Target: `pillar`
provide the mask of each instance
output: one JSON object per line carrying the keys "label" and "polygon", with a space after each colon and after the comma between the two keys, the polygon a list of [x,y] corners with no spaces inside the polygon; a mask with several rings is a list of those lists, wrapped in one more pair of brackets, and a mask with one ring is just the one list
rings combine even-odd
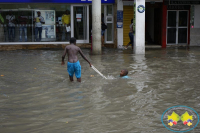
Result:
{"label": "pillar", "polygon": [[92,0],[92,53],[95,54],[101,54],[101,0]]}
{"label": "pillar", "polygon": [[136,9],[135,14],[136,18],[135,22],[136,22],[135,32],[135,36],[134,51],[133,50],[134,54],[145,54],[145,0],[135,0],[136,4]]}
{"label": "pillar", "polygon": [[[123,43],[123,27],[121,28],[117,28],[117,48],[122,49],[120,48],[124,48],[122,47]],[[123,12],[123,1],[121,0],[117,0],[117,10],[122,10]]]}

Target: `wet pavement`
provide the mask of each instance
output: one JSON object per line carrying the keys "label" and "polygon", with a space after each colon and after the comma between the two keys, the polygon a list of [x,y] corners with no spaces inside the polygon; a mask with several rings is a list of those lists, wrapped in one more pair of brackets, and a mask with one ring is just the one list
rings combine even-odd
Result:
{"label": "wet pavement", "polygon": [[[110,76],[116,78],[107,80],[102,77],[89,67],[88,63],[78,56],[82,67],[82,83],[74,82],[69,81],[66,65],[61,67],[61,57],[64,50],[27,50],[5,51],[0,51],[0,132],[3,133],[162,133],[172,133],[162,125],[161,118],[164,111],[172,106],[183,105],[193,108],[200,114],[200,86],[199,82],[200,76],[200,47],[193,47],[189,48],[185,47],[173,48],[164,49],[146,49],[146,55],[134,55],[130,49],[127,50],[103,49],[103,55],[91,55],[89,49],[83,49],[83,52],[86,56],[97,69],[106,76]],[[130,79],[123,79],[119,77],[120,69],[128,69]],[[198,125],[191,133],[200,133],[200,125]]]}

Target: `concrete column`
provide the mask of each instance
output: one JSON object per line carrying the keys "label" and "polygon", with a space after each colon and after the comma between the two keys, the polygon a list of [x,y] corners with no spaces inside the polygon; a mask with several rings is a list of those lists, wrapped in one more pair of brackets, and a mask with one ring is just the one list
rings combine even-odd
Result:
{"label": "concrete column", "polygon": [[95,54],[101,54],[101,0],[92,0],[92,53]]}
{"label": "concrete column", "polygon": [[[117,48],[120,49],[124,47],[122,47],[123,43],[123,27],[121,28],[117,28]],[[122,10],[123,12],[123,1],[121,0],[117,0],[117,10]]]}
{"label": "concrete column", "polygon": [[[135,16],[136,14],[136,20],[135,35],[134,51],[134,54],[145,54],[145,0],[135,0],[136,2],[136,9],[135,14],[136,12]],[[144,6],[144,11],[143,9]]]}

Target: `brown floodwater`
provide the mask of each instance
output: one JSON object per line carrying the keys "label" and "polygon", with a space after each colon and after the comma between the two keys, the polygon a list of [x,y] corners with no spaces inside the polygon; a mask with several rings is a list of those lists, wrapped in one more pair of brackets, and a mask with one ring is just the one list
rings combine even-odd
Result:
{"label": "brown floodwater", "polygon": [[[172,133],[164,127],[161,121],[161,117],[164,111],[172,106],[183,105],[193,108],[200,114],[200,69],[200,47],[194,47],[188,48],[184,47],[163,49],[146,49],[146,55],[134,55],[130,49],[127,50],[103,49],[103,55],[91,55],[89,49],[83,49],[83,53],[100,72],[106,76],[114,77],[111,79],[104,79],[97,73],[79,56],[79,58],[82,68],[82,83],[75,81],[70,83],[67,71],[67,66],[61,66],[61,58],[63,50],[54,50],[50,49],[42,50],[27,50],[5,51],[0,51],[0,133],[162,133]],[[123,79],[119,77],[120,69],[128,69],[130,79]],[[190,132],[200,133],[200,125]]]}

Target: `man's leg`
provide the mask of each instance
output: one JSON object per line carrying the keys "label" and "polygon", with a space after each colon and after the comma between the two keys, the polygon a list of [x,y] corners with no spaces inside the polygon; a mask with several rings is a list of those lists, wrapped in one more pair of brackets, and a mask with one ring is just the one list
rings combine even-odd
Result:
{"label": "man's leg", "polygon": [[22,42],[22,27],[20,27],[19,30],[20,35],[19,36],[19,41]]}
{"label": "man's leg", "polygon": [[24,27],[24,30],[25,42],[27,42],[27,27]]}
{"label": "man's leg", "polygon": [[73,76],[72,78],[69,74],[69,77],[70,81],[73,81]]}
{"label": "man's leg", "polygon": [[125,47],[126,50],[131,43],[130,41]]}
{"label": "man's leg", "polygon": [[67,65],[67,69],[69,76],[70,81],[73,81],[74,70],[73,63],[68,62]]}
{"label": "man's leg", "polygon": [[77,78],[77,81],[80,82],[81,82],[81,78]]}
{"label": "man's leg", "polygon": [[8,30],[8,40],[11,41],[11,27],[9,25]]}
{"label": "man's leg", "polygon": [[62,28],[62,41],[65,41],[66,27],[64,25]]}
{"label": "man's leg", "polygon": [[71,40],[70,39],[70,35],[71,37],[70,32],[65,33],[68,35],[66,35],[67,37],[67,41]]}
{"label": "man's leg", "polygon": [[77,79],[78,82],[81,82],[81,66],[79,61],[77,61],[75,65],[75,75]]}
{"label": "man's leg", "polygon": [[42,27],[40,27],[38,28],[39,32],[39,41],[41,41],[41,39]]}
{"label": "man's leg", "polygon": [[101,46],[104,47],[104,32],[106,31],[102,30],[101,31]]}
{"label": "man's leg", "polygon": [[38,27],[35,27],[35,41],[38,41],[38,38],[37,40],[38,36]]}
{"label": "man's leg", "polygon": [[12,40],[14,43],[15,37],[15,27],[12,27]]}

